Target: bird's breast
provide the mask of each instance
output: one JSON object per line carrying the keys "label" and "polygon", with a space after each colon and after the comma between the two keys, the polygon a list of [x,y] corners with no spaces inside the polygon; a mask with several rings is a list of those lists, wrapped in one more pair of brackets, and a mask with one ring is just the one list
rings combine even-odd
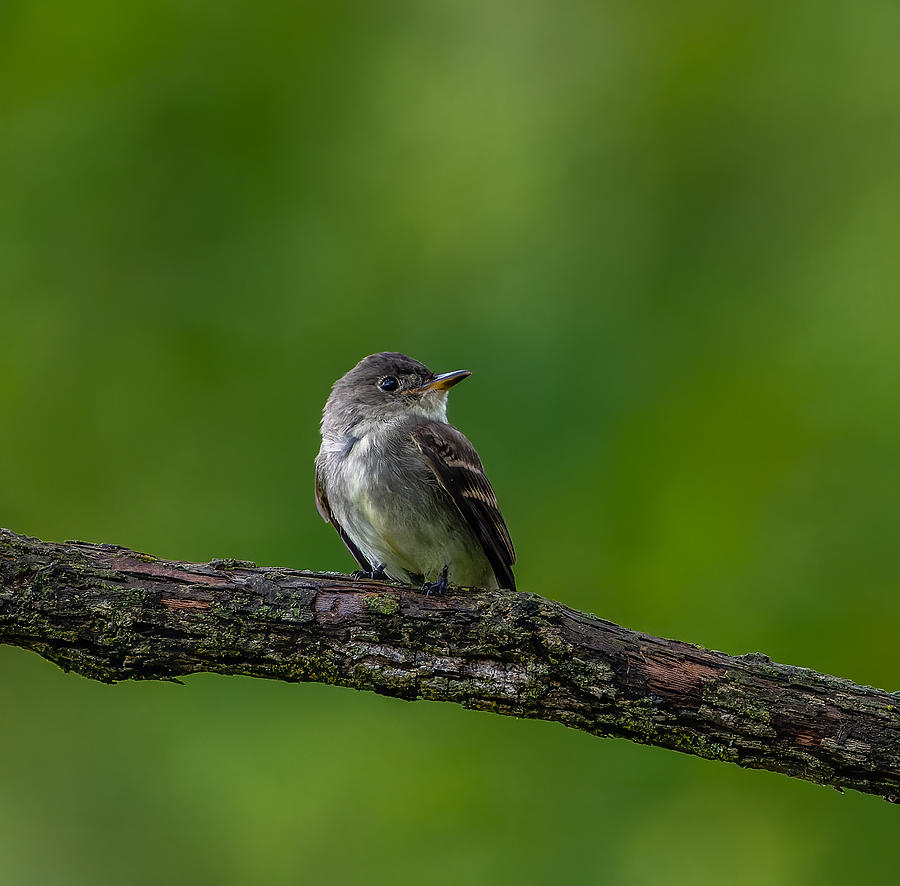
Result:
{"label": "bird's breast", "polygon": [[435,580],[446,563],[451,566],[451,579],[463,584],[488,585],[493,579],[493,574],[480,547],[438,484],[434,475],[412,443],[404,447],[395,439],[383,439],[374,433],[359,436],[352,445],[332,455],[328,498],[336,519],[372,565],[385,564],[392,575],[421,575]]}
{"label": "bird's breast", "polygon": [[412,475],[410,464],[404,465],[403,460],[387,450],[374,434],[370,433],[359,437],[342,457],[334,460],[334,488],[329,490],[329,497],[340,521],[354,536],[361,536],[360,541],[371,547],[380,539],[388,543],[408,517],[411,507],[406,495],[420,479]]}

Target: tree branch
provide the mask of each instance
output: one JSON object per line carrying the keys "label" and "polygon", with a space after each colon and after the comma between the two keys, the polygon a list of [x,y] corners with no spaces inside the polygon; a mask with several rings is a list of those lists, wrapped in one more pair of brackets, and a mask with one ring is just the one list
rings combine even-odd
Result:
{"label": "tree branch", "polygon": [[351,580],[344,575],[257,567],[245,561],[215,560],[206,565],[166,561],[115,546],[82,543],[50,544],[0,529],[0,642],[28,648],[66,669],[96,680],[169,679],[200,671],[336,684],[402,698],[441,700],[507,715],[551,720],[601,736],[621,737],[751,768],[767,769],[840,789],[851,788],[900,802],[900,696],[805,669],[778,664],[757,653],[738,657],[632,631],[533,594],[459,589],[435,598],[393,583]]}

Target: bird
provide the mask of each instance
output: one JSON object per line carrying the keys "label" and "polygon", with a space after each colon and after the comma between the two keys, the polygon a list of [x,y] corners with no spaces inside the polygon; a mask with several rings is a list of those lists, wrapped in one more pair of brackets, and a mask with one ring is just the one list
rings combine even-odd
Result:
{"label": "bird", "polygon": [[467,369],[436,374],[421,362],[398,352],[381,352],[367,356],[334,383],[321,417],[321,446],[315,461],[315,501],[321,517],[333,526],[360,568],[357,578],[390,579],[421,587],[428,594],[443,594],[450,585],[515,590],[515,550],[495,495],[474,445],[446,419],[448,390],[472,374]]}

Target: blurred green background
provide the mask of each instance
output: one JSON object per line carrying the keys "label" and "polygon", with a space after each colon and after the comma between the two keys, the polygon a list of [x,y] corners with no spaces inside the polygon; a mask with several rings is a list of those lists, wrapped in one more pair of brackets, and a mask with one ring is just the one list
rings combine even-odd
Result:
{"label": "blurred green background", "polygon": [[[517,544],[519,585],[630,626],[738,653],[755,651],[892,690],[900,688],[900,460],[900,5],[894,2],[428,2],[356,3],[3,0],[0,20],[0,525],[48,539],[111,541],[172,558],[240,557],[267,564],[350,570],[351,560],[312,506],[312,468],[320,410],[332,380],[373,350],[404,350],[438,370],[469,368],[476,374],[452,394],[450,416],[479,446]],[[547,882],[793,884],[876,882],[896,875],[897,812],[879,800],[535,723],[320,686],[198,675],[184,685],[95,685],[15,648],[0,648],[0,884]]]}

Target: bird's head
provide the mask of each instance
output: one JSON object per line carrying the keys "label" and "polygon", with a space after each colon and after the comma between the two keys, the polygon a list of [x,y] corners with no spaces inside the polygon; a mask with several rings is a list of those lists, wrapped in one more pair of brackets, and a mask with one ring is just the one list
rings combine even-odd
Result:
{"label": "bird's head", "polygon": [[350,432],[362,422],[374,424],[387,424],[408,416],[418,416],[425,419],[446,421],[446,402],[449,389],[471,374],[467,369],[439,374],[434,373],[420,362],[400,353],[384,352],[367,356],[335,383],[324,410],[322,425],[323,434],[339,435]]}

